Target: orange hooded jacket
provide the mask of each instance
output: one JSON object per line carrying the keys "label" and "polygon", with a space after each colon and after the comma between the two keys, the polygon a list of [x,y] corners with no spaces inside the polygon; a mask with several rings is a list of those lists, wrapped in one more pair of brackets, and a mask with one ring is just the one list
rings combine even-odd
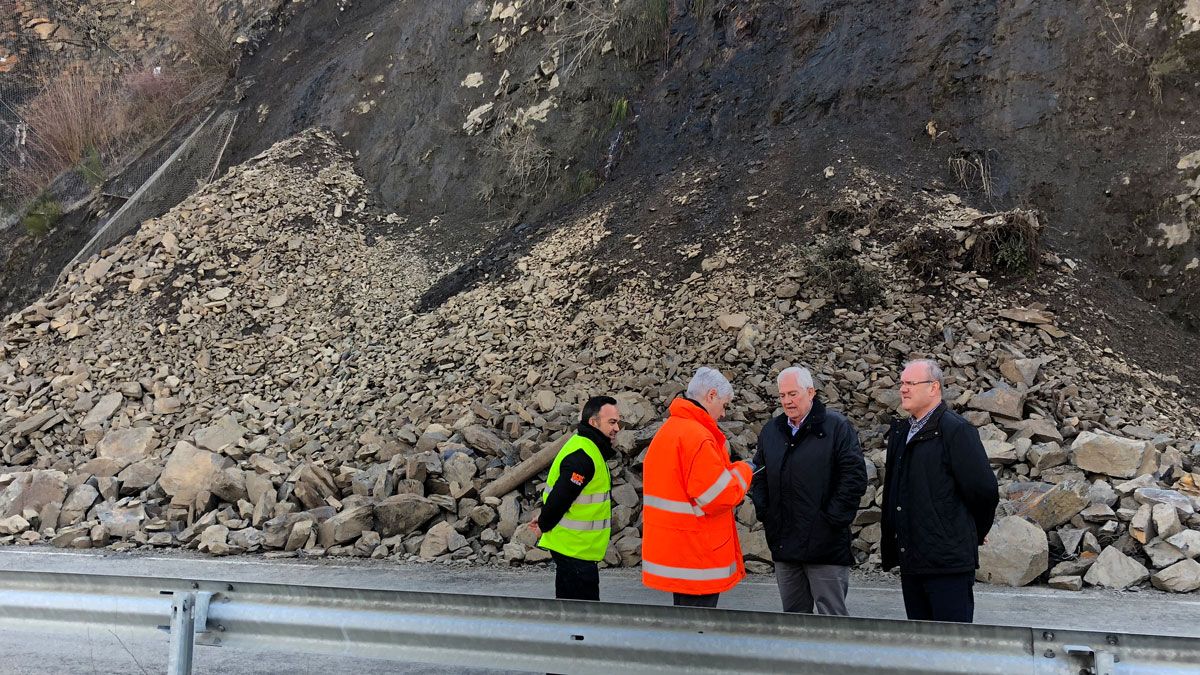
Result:
{"label": "orange hooded jacket", "polygon": [[752,470],[746,462],[730,463],[726,438],[708,412],[692,400],[677,398],[670,404],[670,415],[651,442],[644,460],[643,473],[643,584],[661,591],[699,595],[723,592],[735,586],[746,574],[733,511],[742,501],[751,482]]}

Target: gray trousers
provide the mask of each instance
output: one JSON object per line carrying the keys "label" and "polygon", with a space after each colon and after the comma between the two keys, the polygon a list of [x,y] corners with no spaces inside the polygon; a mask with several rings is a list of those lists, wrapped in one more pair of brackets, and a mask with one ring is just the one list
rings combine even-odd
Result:
{"label": "gray trousers", "polygon": [[775,561],[775,574],[784,612],[812,613],[815,607],[817,614],[848,616],[845,600],[848,589],[849,567],[833,565],[816,565]]}

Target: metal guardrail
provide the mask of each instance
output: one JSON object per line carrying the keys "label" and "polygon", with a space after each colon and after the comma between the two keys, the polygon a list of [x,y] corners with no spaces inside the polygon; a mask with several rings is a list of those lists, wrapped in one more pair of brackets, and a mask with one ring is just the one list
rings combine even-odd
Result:
{"label": "metal guardrail", "polygon": [[436,664],[571,673],[913,673],[1077,675],[1196,673],[1200,662],[1200,639],[1127,634],[673,607],[165,578],[4,571],[0,578],[0,628],[57,632],[83,629],[84,624],[147,634],[170,629],[169,674],[191,673],[193,644],[220,645],[256,650],[344,655]]}

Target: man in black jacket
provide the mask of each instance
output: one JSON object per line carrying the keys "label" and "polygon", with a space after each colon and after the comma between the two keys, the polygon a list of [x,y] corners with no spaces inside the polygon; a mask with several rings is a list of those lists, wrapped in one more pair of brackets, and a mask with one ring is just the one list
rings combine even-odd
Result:
{"label": "man in black jacket", "polygon": [[942,371],[933,360],[918,360],[905,365],[900,382],[901,408],[912,417],[894,422],[889,433],[886,461],[881,550],[884,570],[900,566],[903,596],[908,619],[919,620],[973,622],[973,585],[978,564],[978,549],[991,529],[998,500],[998,486],[976,428],[942,402]]}
{"label": "man in black jacket", "polygon": [[856,430],[844,416],[825,407],[817,397],[810,371],[795,366],[782,371],[777,379],[783,413],[766,424],[760,433],[753,465],[764,469],[753,480],[750,493],[758,519],[764,524],[767,541],[774,560],[777,583],[785,612],[813,613],[814,603],[817,613],[847,616],[845,601],[852,558],[850,528],[867,485],[865,465]]}

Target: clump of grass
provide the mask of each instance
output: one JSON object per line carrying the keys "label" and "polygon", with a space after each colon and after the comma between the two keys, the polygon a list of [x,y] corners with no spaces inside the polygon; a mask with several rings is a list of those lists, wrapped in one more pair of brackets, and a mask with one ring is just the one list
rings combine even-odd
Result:
{"label": "clump of grass", "polygon": [[584,169],[580,172],[575,182],[575,193],[580,197],[585,196],[595,190],[599,185],[599,180],[593,171]]}
{"label": "clump of grass", "polygon": [[958,157],[948,158],[948,164],[957,182],[967,189],[973,189],[977,185],[984,195],[990,198],[994,195],[994,182],[990,163],[987,157],[987,153],[977,153],[971,152]]}
{"label": "clump of grass", "polygon": [[31,204],[22,219],[22,223],[29,236],[40,237],[50,230],[62,216],[62,208],[58,201],[47,193],[42,192]]}
{"label": "clump of grass", "polygon": [[621,97],[613,102],[610,114],[609,123],[608,127],[610,130],[624,123],[628,117],[630,107],[630,103],[626,97]]}

